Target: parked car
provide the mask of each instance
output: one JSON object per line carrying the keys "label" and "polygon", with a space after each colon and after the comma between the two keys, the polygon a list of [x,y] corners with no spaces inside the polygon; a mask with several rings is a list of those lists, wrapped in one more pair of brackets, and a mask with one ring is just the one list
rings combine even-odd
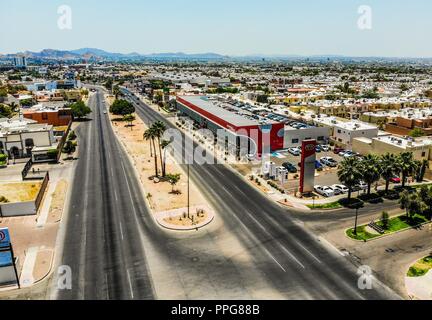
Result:
{"label": "parked car", "polygon": [[331,187],[332,191],[333,189],[334,195],[338,195],[342,194],[342,191],[339,189],[332,187],[334,186],[329,186],[330,189]]}
{"label": "parked car", "polygon": [[293,148],[289,148],[288,151],[290,153],[295,156],[299,156],[301,153],[301,152],[300,148],[296,147],[291,147]]}
{"label": "parked car", "polygon": [[332,185],[331,188],[335,190],[339,190],[340,192],[338,193],[342,194],[347,193],[349,192],[349,188],[344,185],[340,184],[334,184],[336,185]]}
{"label": "parked car", "polygon": [[292,164],[288,162],[286,162],[282,164],[283,167],[288,170],[289,173],[297,173],[298,171],[296,167]]}
{"label": "parked car", "polygon": [[315,149],[316,151],[316,153],[321,153],[322,150],[320,145],[317,145]]}
{"label": "parked car", "polygon": [[397,184],[401,183],[401,178],[397,176],[395,176],[391,178],[390,181],[391,183],[395,183]]}
{"label": "parked car", "polygon": [[337,167],[338,163],[331,157],[322,157],[320,160],[321,163],[327,166],[332,167]]}
{"label": "parked car", "polygon": [[340,154],[340,153],[345,151],[345,149],[339,147],[335,147],[333,151],[335,155],[336,154]]}
{"label": "parked car", "polygon": [[323,165],[319,162],[321,161],[316,160],[315,163],[315,169],[318,170],[323,168]]}
{"label": "parked car", "polygon": [[365,190],[369,187],[368,186],[365,182],[361,181],[353,187],[353,191]]}
{"label": "parked car", "polygon": [[323,186],[317,185],[314,188],[315,192],[316,192],[321,195],[327,197],[331,197],[335,195],[334,190],[331,188],[327,186]]}
{"label": "parked car", "polygon": [[328,145],[322,145],[320,146],[322,150],[322,151],[326,152],[330,151],[330,146]]}
{"label": "parked car", "polygon": [[339,153],[339,155],[345,157],[343,158],[348,158],[356,156],[356,153],[355,153],[351,151],[346,151]]}

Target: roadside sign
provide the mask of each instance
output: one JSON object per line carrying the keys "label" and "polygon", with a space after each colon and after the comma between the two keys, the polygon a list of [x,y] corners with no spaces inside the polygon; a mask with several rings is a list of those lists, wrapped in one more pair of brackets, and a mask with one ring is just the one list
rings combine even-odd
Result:
{"label": "roadside sign", "polygon": [[1,228],[0,231],[0,248],[5,248],[10,246],[10,237],[9,230],[6,226],[6,228]]}
{"label": "roadside sign", "polygon": [[302,143],[301,166],[300,179],[300,191],[303,195],[303,193],[308,193],[313,192],[314,188],[315,169],[316,153],[316,147],[317,143],[316,140],[303,140]]}

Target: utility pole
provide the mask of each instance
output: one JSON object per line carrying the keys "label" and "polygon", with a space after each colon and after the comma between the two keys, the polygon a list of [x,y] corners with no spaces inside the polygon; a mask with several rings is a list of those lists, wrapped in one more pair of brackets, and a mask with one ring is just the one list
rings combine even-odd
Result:
{"label": "utility pole", "polygon": [[188,171],[187,186],[187,213],[189,220],[190,218],[190,165],[188,162],[187,169],[188,167],[187,173]]}

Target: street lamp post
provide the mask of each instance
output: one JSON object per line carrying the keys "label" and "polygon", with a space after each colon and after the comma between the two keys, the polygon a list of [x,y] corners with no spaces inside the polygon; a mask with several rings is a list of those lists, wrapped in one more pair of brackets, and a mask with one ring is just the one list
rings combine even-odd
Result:
{"label": "street lamp post", "polygon": [[187,169],[188,167],[187,174],[188,172],[187,185],[187,213],[189,220],[190,218],[190,165],[188,162]]}

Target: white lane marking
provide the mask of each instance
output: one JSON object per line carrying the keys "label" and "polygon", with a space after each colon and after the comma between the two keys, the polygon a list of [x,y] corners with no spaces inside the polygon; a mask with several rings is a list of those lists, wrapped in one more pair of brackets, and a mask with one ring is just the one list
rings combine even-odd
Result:
{"label": "white lane marking", "polygon": [[129,270],[128,268],[127,270],[127,274],[130,290],[131,297],[133,300],[134,296],[133,289],[130,275]]}
{"label": "white lane marking", "polygon": [[266,249],[265,250],[266,252],[277,265],[286,273],[286,271],[283,267],[270,252]]}
{"label": "white lane marking", "polygon": [[111,171],[110,169],[111,173],[111,176],[114,181],[114,174],[112,166],[111,167]]}
{"label": "white lane marking", "polygon": [[304,250],[319,263],[322,264],[322,261],[318,258],[306,248],[300,243],[297,241],[295,241],[297,245],[298,245]]}
{"label": "white lane marking", "polygon": [[305,269],[305,267],[291,252],[282,245],[279,243],[278,242],[278,246],[284,251],[294,260],[304,269]]}
{"label": "white lane marking", "polygon": [[[282,250],[286,252],[289,256],[303,268],[305,269],[305,266],[287,249],[278,241],[275,239],[273,239]],[[248,210],[245,210],[246,214],[265,232],[271,239],[272,237],[272,235],[266,230],[264,226],[262,226],[260,222],[255,219],[256,218],[252,216]],[[273,256],[272,258],[274,259]]]}
{"label": "white lane marking", "polygon": [[134,211],[135,214],[136,212],[136,210],[134,202],[132,196],[131,189],[129,185],[129,183],[127,179],[127,176],[125,168],[122,162],[121,163],[122,169],[124,173],[125,177],[125,179],[127,186],[131,201],[131,204]]}
{"label": "white lane marking", "polygon": [[119,224],[119,226],[122,240],[124,240],[123,230],[121,221]]}
{"label": "white lane marking", "polygon": [[110,300],[109,293],[109,286],[108,277],[108,273],[105,273],[106,288],[107,300]]}
{"label": "white lane marking", "polygon": [[115,200],[118,202],[118,196],[116,190],[114,189]]}

